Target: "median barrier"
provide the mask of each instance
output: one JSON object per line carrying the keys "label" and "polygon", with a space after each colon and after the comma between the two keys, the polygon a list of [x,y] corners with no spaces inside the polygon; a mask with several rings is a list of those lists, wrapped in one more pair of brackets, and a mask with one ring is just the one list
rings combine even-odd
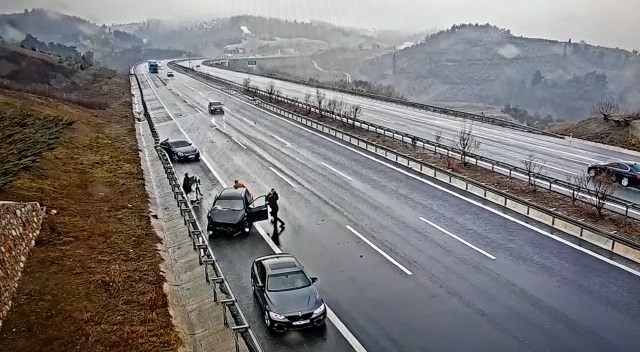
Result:
{"label": "median barrier", "polygon": [[[435,178],[440,181],[454,186],[460,189],[467,191],[470,186],[483,190],[483,194],[473,193],[496,204],[507,208],[511,208],[527,217],[549,224],[553,227],[571,235],[581,238],[585,231],[589,231],[589,242],[603,243],[601,247],[613,252],[618,243],[624,245],[616,247],[621,256],[640,263],[640,242],[628,238],[616,233],[612,233],[582,221],[543,207],[522,199],[514,195],[496,189],[469,178],[399,153],[391,149],[363,139],[354,135],[286,110],[264,101],[259,101],[258,106],[262,108],[273,112],[324,133],[328,134],[348,143],[379,155],[400,165]],[[228,81],[215,77],[211,78],[227,83]],[[424,170],[433,170],[433,174],[426,174]],[[265,93],[258,90],[256,93],[264,97]],[[203,75],[204,80],[212,76]],[[185,68],[184,73],[190,73]],[[442,148],[448,151],[448,147]],[[610,246],[604,247],[610,242]]]}
{"label": "median barrier", "polygon": [[[383,126],[341,114],[322,109],[323,116],[331,116],[332,119],[392,138],[396,140],[416,146],[428,151],[460,159],[461,152],[455,148]],[[570,182],[558,179],[539,173],[531,173],[532,181],[536,186],[571,198],[590,205],[587,192]],[[528,182],[527,169],[472,153],[467,153],[466,160],[470,163],[498,173],[508,177]],[[610,197],[605,205],[605,209],[640,221],[640,205],[617,197]],[[172,62],[170,64],[177,71],[193,75],[206,80],[215,80],[235,87],[242,88],[240,84],[183,67]],[[308,108],[308,104],[275,94],[271,95],[257,88],[251,88],[252,92],[265,98],[269,98],[302,108]],[[279,114],[286,114],[285,110],[277,106]],[[311,111],[316,112],[321,111],[316,107],[311,105]]]}
{"label": "median barrier", "polygon": [[[617,247],[617,254],[629,259],[640,263],[640,243],[614,234],[581,221],[534,204],[528,201],[462,176],[398,153],[385,147],[372,143],[318,122],[290,112],[280,114],[307,126],[336,137],[353,145],[374,153],[406,167],[479,196],[499,205],[515,211],[523,215],[542,222],[571,235],[581,238],[588,242],[610,251]],[[276,113],[283,112],[280,108],[268,103],[263,103],[259,105]]]}
{"label": "median barrier", "polygon": [[[184,193],[169,157],[165,151],[159,147],[160,139],[147,107],[139,78],[134,74],[144,111],[144,115],[150,128],[155,144],[155,149],[162,163],[166,178],[170,184],[176,204],[179,209],[187,229],[188,236],[192,243],[193,250],[197,251],[199,264],[204,267],[204,280],[211,284],[214,301],[223,305],[223,324],[232,330],[236,352],[241,351],[240,337],[244,341],[244,345],[251,352],[259,352],[263,351],[237,302],[236,298],[230,287],[207,239],[207,234],[202,231],[187,197]],[[229,322],[226,311],[234,319],[234,326]],[[218,296],[224,294],[224,298]]]}

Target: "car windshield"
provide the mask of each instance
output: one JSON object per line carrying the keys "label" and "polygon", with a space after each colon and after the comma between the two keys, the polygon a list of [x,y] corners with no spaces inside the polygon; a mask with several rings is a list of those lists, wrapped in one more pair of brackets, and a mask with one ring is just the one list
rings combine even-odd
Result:
{"label": "car windshield", "polygon": [[174,142],[170,142],[171,146],[175,148],[179,148],[186,147],[192,145],[187,141],[172,141]]}
{"label": "car windshield", "polygon": [[628,165],[630,166],[632,171],[638,173],[640,173],[640,164],[630,164],[632,165]]}
{"label": "car windshield", "polygon": [[213,102],[209,104],[212,106],[220,106],[223,104],[220,102]]}
{"label": "car windshield", "polygon": [[244,204],[242,200],[240,199],[218,199],[215,203],[214,208],[224,209],[231,210],[243,210],[244,208]]}
{"label": "car windshield", "polygon": [[296,271],[292,272],[289,272],[269,275],[267,282],[267,290],[273,292],[286,291],[298,289],[310,286],[311,283],[306,275],[301,271]]}

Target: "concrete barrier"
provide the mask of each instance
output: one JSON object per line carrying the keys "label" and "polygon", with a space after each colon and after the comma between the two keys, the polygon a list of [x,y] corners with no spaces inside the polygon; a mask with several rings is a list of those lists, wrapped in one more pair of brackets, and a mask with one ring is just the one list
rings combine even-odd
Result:
{"label": "concrete barrier", "polygon": [[583,230],[582,235],[582,239],[583,239],[591,243],[603,248],[607,249],[611,249],[613,246],[613,242],[612,240],[592,232],[588,230]]}
{"label": "concrete barrier", "polygon": [[515,211],[522,214],[527,215],[529,207],[526,205],[510,199],[506,199],[506,207]]}
{"label": "concrete barrier", "polygon": [[613,252],[618,254],[624,257],[640,263],[640,250],[639,250],[618,242],[616,242],[613,248]]}
{"label": "concrete barrier", "polygon": [[486,199],[487,199],[497,204],[504,206],[505,202],[505,197],[490,191],[487,191],[486,194]]}
{"label": "concrete barrier", "polygon": [[554,227],[570,234],[580,237],[581,233],[581,228],[577,226],[560,219],[555,218],[553,221],[553,227]]}
{"label": "concrete barrier", "polygon": [[467,187],[467,191],[479,196],[484,197],[484,189],[471,184],[470,183]]}
{"label": "concrete barrier", "polygon": [[529,211],[529,216],[539,221],[548,225],[552,225],[553,221],[554,218],[552,216],[532,208],[530,208]]}
{"label": "concrete barrier", "polygon": [[468,183],[463,180],[455,178],[452,178],[450,183],[458,188],[466,190],[467,184]]}

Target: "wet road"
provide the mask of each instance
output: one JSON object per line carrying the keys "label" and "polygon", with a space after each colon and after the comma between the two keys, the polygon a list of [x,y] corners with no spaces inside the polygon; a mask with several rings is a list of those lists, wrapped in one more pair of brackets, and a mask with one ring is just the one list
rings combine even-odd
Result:
{"label": "wet road", "polygon": [[[640,161],[640,152],[622,152],[588,144],[575,140],[540,136],[492,125],[475,123],[473,127],[474,133],[482,143],[478,154],[517,166],[524,167],[523,161],[531,154],[544,162],[543,173],[561,180],[566,180],[585,171],[588,165],[599,162],[608,162],[620,160]],[[449,116],[427,112],[360,97],[327,90],[327,96],[353,104],[360,104],[363,109],[362,119],[391,128],[416,135],[433,141],[439,130],[442,134],[442,143],[452,146],[460,128],[460,120]],[[201,65],[200,70],[241,84],[246,77],[250,75],[252,84],[263,89],[272,81],[276,82],[276,87],[284,94],[292,97],[297,96],[302,101],[307,92],[315,99],[316,89],[311,87],[268,78]],[[632,188],[627,189],[620,187],[616,192],[616,196],[640,204],[640,190]],[[192,61],[192,65],[201,64],[201,60]]]}
{"label": "wet road", "polygon": [[[194,172],[202,178],[206,210],[222,183],[231,184],[235,178],[242,180],[256,194],[264,194],[273,186],[281,193],[281,214],[288,228],[276,239],[280,249],[296,256],[312,275],[319,276],[318,288],[345,328],[369,351],[639,351],[640,281],[636,272],[627,271],[554,239],[554,231],[541,225],[539,231],[516,213],[507,212],[438,183],[389,166],[370,154],[354,151],[336,141],[254,107],[181,74],[170,80],[145,73],[141,75],[147,101],[161,137],[182,138],[184,132],[204,153],[206,162],[177,165],[178,173]],[[286,350],[343,351],[353,349],[332,321],[325,330],[295,332],[282,335],[267,333],[249,289],[250,261],[273,250],[263,238],[273,234],[269,223],[259,224],[248,237],[213,239],[214,249],[247,317],[266,351]],[[204,113],[208,99],[225,101],[226,114],[213,116]]]}

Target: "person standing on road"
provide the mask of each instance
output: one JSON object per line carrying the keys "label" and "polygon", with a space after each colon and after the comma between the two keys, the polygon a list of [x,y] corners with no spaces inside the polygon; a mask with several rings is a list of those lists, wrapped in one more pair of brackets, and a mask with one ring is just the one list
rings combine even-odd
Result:
{"label": "person standing on road", "polygon": [[192,187],[191,178],[188,173],[185,173],[184,179],[183,182],[183,190],[185,194],[185,195],[189,200],[189,196],[192,191]]}
{"label": "person standing on road", "polygon": [[275,228],[279,221],[281,229],[285,227],[284,221],[278,217],[279,205],[278,207],[279,196],[273,187],[266,197],[266,201],[271,209],[272,222]]}

